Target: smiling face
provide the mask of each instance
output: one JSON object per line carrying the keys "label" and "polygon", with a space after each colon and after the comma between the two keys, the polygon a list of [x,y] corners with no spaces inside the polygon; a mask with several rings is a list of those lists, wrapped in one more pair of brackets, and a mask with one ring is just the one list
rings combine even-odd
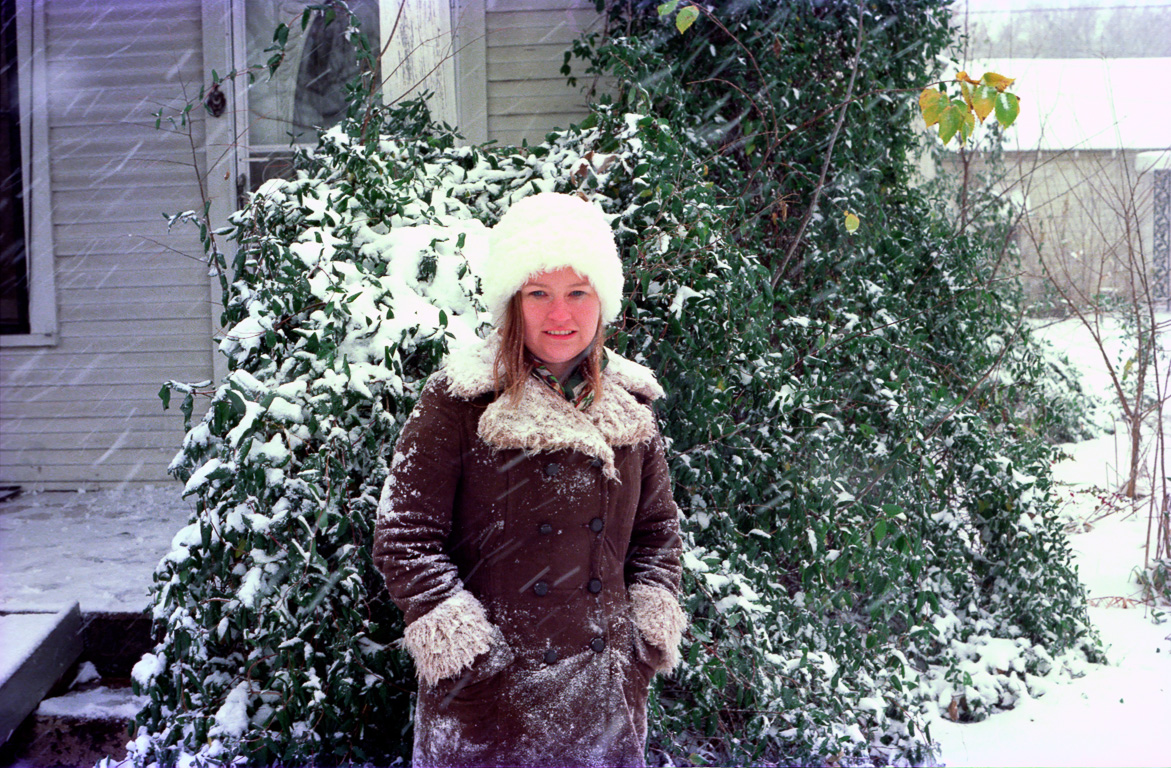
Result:
{"label": "smiling face", "polygon": [[540,273],[532,277],[520,290],[520,300],[524,321],[524,344],[532,355],[544,363],[551,372],[560,379],[570,372],[570,363],[590,345],[598,330],[600,314],[600,300],[591,283],[568,266],[553,271]]}

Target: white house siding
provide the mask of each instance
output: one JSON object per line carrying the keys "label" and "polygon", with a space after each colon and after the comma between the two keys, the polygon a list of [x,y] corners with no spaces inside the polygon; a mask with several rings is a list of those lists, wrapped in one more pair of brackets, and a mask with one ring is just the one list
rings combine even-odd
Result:
{"label": "white house siding", "polygon": [[[1026,206],[1027,216],[1017,231],[1024,287],[1039,310],[1063,301],[1054,288],[1084,306],[1098,295],[1129,297],[1135,293],[1129,261],[1146,264],[1148,278],[1168,275],[1168,253],[1160,246],[1170,238],[1165,210],[1156,206],[1155,172],[1138,161],[1141,154],[1159,158],[1171,151],[1171,130],[1165,121],[1150,119],[1150,94],[1171,76],[1171,57],[1153,56],[1142,58],[999,58],[970,63],[969,72],[997,71],[1017,79],[1011,88],[1021,98],[1021,115],[1005,134],[1005,186],[1015,201]],[[1166,298],[1165,278],[1153,287],[1155,298]]]}
{"label": "white house siding", "polygon": [[[197,173],[204,173],[205,112],[198,106],[190,112],[190,132],[155,129],[155,111],[174,116],[187,98],[194,98],[209,74],[204,62],[206,11],[201,0],[17,0],[22,13],[37,14],[43,25],[46,92],[32,94],[48,124],[49,188],[37,198],[51,205],[57,329],[51,345],[0,339],[0,484],[50,490],[171,482],[165,469],[183,439],[178,409],[163,412],[157,391],[165,380],[198,381],[214,378],[212,294],[197,239],[191,228],[168,231],[162,214],[201,207]],[[460,122],[479,123],[477,134],[504,144],[541,141],[548,130],[581,120],[586,115],[583,66],[575,61],[580,87],[570,89],[560,71],[565,51],[581,33],[601,23],[591,0],[459,0],[456,11],[473,19],[459,66],[463,78],[481,78],[474,89],[464,79],[461,103]],[[218,171],[206,182],[213,200],[235,183]]]}
{"label": "white house siding", "polygon": [[560,71],[565,53],[582,34],[601,27],[602,19],[590,0],[489,0],[486,9],[488,138],[505,145],[519,145],[524,138],[531,143],[542,141],[549,130],[581,121],[587,115],[586,100],[581,88],[591,82],[584,74],[584,63],[577,59],[570,63],[578,80],[578,87],[569,87]]}
{"label": "white house siding", "polygon": [[1136,151],[1048,151],[1009,153],[1007,173],[1015,188],[1013,196],[1026,203],[1027,214],[1018,228],[1024,283],[1036,303],[1060,299],[1051,295],[1053,283],[1081,305],[1100,295],[1129,298],[1144,288],[1131,284],[1134,274],[1129,265],[1131,260],[1145,265],[1149,275],[1155,272],[1153,173],[1136,171]]}
{"label": "white house siding", "polygon": [[[55,261],[58,334],[54,345],[22,347],[0,344],[0,484],[35,489],[62,489],[170,481],[165,470],[182,438],[181,418],[174,409],[164,414],[157,393],[167,379],[196,381],[212,377],[210,288],[194,230],[168,232],[162,214],[200,207],[194,162],[201,163],[204,128],[202,109],[192,111],[191,137],[155,128],[154,112],[162,107],[171,115],[186,95],[197,95],[203,77],[200,0],[44,0],[43,6],[53,241]],[[17,0],[23,12],[38,0]]]}

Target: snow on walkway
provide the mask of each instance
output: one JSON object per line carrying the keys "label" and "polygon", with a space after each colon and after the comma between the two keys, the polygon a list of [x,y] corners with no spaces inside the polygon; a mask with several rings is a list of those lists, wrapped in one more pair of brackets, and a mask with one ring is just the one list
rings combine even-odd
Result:
{"label": "snow on walkway", "polygon": [[79,601],[82,612],[142,612],[148,607],[148,592],[156,565],[169,550],[173,535],[186,524],[190,504],[180,498],[181,484],[86,493],[68,492],[28,493],[0,505],[0,609],[7,611],[32,610],[57,610]]}

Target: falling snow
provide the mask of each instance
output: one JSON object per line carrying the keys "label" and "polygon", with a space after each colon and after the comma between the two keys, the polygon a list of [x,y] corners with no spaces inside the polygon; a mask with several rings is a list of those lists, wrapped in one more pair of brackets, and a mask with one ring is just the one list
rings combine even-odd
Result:
{"label": "falling snow", "polygon": [[[950,766],[985,765],[1165,765],[1167,752],[1165,732],[1166,703],[1171,695],[1171,622],[1157,623],[1155,613],[1134,603],[1139,591],[1132,572],[1142,562],[1147,526],[1147,508],[1102,504],[1107,490],[1117,487],[1125,458],[1125,434],[1120,427],[1115,433],[1066,447],[1069,457],[1054,468],[1067,502],[1065,512],[1078,568],[1091,600],[1091,616],[1107,648],[1109,665],[1090,665],[1066,660],[1078,676],[1032,679],[1029,686],[1020,686],[1014,708],[977,723],[953,724],[940,714],[930,725],[932,736],[940,745],[939,763]],[[0,505],[0,609],[51,610],[79,601],[83,611],[145,611],[152,571],[160,559],[185,542],[188,507],[177,485],[90,493],[36,492]],[[1090,391],[1106,392],[1097,351],[1074,322],[1063,322],[1042,330],[1083,370]],[[107,709],[120,712],[136,705],[100,687],[88,696],[46,702],[51,711]],[[19,648],[20,629],[0,624],[5,663]],[[719,569],[688,552],[685,566],[719,579]],[[225,732],[240,727],[228,703],[217,716]],[[984,647],[981,652],[994,662],[999,654],[1012,665],[1012,649]],[[729,581],[724,587],[733,599],[751,602],[754,596]],[[146,681],[155,672],[148,657],[135,668],[135,676]],[[1110,335],[1108,350],[1122,354],[1122,335]]]}

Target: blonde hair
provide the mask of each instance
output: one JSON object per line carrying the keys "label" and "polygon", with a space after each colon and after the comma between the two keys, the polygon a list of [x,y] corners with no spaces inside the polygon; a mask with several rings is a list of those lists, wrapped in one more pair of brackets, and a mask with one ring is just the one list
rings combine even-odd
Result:
{"label": "blonde hair", "polygon": [[[500,343],[494,362],[495,389],[509,398],[511,405],[519,403],[524,384],[534,371],[533,357],[526,353],[524,319],[521,303],[521,295],[518,291],[509,299],[499,329]],[[582,373],[596,402],[602,395],[602,358],[604,342],[602,321],[599,317],[597,330],[586,357],[582,362]]]}

